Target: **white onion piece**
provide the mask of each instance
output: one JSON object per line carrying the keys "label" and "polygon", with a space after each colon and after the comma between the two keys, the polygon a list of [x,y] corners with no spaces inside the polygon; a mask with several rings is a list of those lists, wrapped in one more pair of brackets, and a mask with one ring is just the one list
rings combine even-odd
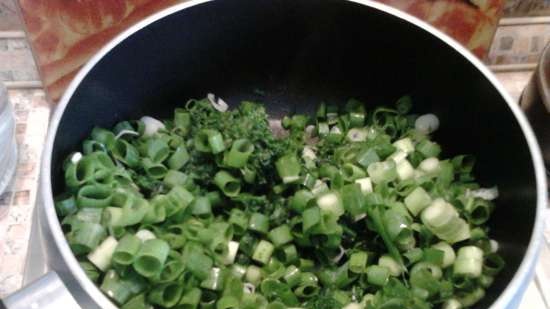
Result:
{"label": "white onion piece", "polygon": [[209,100],[212,105],[215,105],[216,104],[215,99],[215,95],[212,93],[208,93],[207,95],[207,99]]}
{"label": "white onion piece", "polygon": [[82,158],[82,153],[78,152],[75,152],[71,157],[70,161],[75,164],[79,162]]}
{"label": "white onion piece", "polygon": [[152,117],[148,116],[144,116],[139,120],[144,123],[145,127],[144,134],[142,134],[146,137],[149,137],[155,134],[158,130],[163,129],[165,128],[164,124],[160,121]]}
{"label": "white onion piece", "polygon": [[302,158],[304,159],[315,160],[317,157],[315,152],[313,148],[308,146],[305,146],[303,149],[302,154]]}
{"label": "white onion piece", "polygon": [[419,165],[419,169],[424,172],[427,173],[435,173],[439,171],[440,165],[440,160],[435,157],[431,157],[422,161]]}
{"label": "white onion piece", "polygon": [[143,242],[150,239],[154,239],[156,238],[155,234],[150,231],[146,229],[141,229],[143,230],[140,230],[134,235]]}
{"label": "white onion piece", "polygon": [[347,304],[343,309],[363,309],[363,306],[361,304],[352,302],[352,303]]}
{"label": "white onion piece", "polygon": [[121,130],[115,137],[115,139],[119,139],[121,137],[125,135],[130,135],[139,136],[139,133],[132,130]]}
{"label": "white onion piece", "polygon": [[255,287],[252,283],[248,283],[248,282],[243,284],[243,289],[244,293],[253,294],[255,291]]}
{"label": "white onion piece", "polygon": [[489,201],[498,198],[499,194],[498,188],[497,187],[493,187],[491,188],[482,188],[475,190],[467,191],[466,194],[469,197],[473,197],[480,198],[484,200],[488,200]]}
{"label": "white onion piece", "polygon": [[495,253],[497,252],[499,248],[499,244],[496,240],[492,239],[490,239],[490,245],[491,253]]}
{"label": "white onion piece", "polygon": [[444,302],[441,308],[442,309],[461,309],[463,308],[462,305],[457,299],[451,298]]}
{"label": "white onion piece", "polygon": [[367,214],[365,213],[361,214],[360,214],[355,217],[354,218],[354,222],[357,222],[367,217]]}
{"label": "white onion piece", "polygon": [[224,265],[229,265],[234,263],[239,246],[239,242],[233,241],[229,241],[228,245],[228,250],[227,254],[223,259],[222,261]]}
{"label": "white onion piece", "polygon": [[338,254],[339,255],[337,255],[331,260],[335,263],[337,263],[341,260],[345,253],[345,249],[341,246],[339,246],[339,250],[340,250]]}
{"label": "white onion piece", "polygon": [[427,174],[423,171],[418,169],[414,171],[414,177],[415,179],[419,179],[419,178],[424,176]]}
{"label": "white onion piece", "polygon": [[364,178],[356,179],[355,182],[359,184],[362,193],[365,194],[371,193],[373,190],[372,182],[369,176]]}
{"label": "white onion piece", "polygon": [[415,122],[415,128],[420,132],[425,134],[429,134],[437,130],[438,129],[440,124],[439,120],[437,116],[433,114],[426,114],[417,118]]}
{"label": "white onion piece", "polygon": [[348,140],[349,140],[353,142],[362,142],[367,140],[368,135],[368,131],[365,129],[355,128],[353,128],[349,130],[346,136]]}
{"label": "white onion piece", "polygon": [[330,130],[330,133],[337,134],[342,134],[342,133],[341,129],[337,126],[333,126]]}
{"label": "white onion piece", "polygon": [[226,112],[228,109],[228,105],[223,99],[219,98],[218,97],[216,101],[216,97],[214,94],[210,93],[208,93],[207,96],[208,99],[212,105],[215,109],[221,112]]}
{"label": "white onion piece", "polygon": [[106,271],[110,267],[111,263],[112,256],[118,244],[118,242],[114,237],[110,236],[105,239],[102,243],[91,252],[87,256],[88,260],[93,263],[96,267],[102,271]]}
{"label": "white onion piece", "polygon": [[307,127],[306,125],[305,132],[306,132],[308,136],[312,136],[314,133],[316,129],[317,128],[313,125],[308,125]]}
{"label": "white onion piece", "polygon": [[408,154],[405,152],[399,149],[389,156],[390,160],[391,159],[397,164],[401,163],[401,162],[407,158]]}

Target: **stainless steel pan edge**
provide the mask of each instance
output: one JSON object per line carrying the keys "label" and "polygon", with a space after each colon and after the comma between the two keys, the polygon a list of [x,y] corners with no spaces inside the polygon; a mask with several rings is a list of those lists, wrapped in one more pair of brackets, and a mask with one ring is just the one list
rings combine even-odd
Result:
{"label": "stainless steel pan edge", "polygon": [[[97,308],[117,308],[114,304],[89,280],[72,253],[66,241],[55,212],[52,192],[50,167],[52,162],[52,151],[55,137],[60,121],[70,99],[81,82],[88,73],[105,55],[122,41],[139,30],[156,21],[181,10],[213,0],[193,0],[188,2],[173,6],[149,17],[130,28],[111,41],[103,48],[81,69],[68,88],[62,98],[52,117],[42,159],[40,182],[41,190],[41,214],[46,218],[41,218],[43,234],[46,229],[55,244],[47,244],[55,246],[67,268],[60,275],[71,291],[74,289],[84,291],[86,295],[79,295],[75,297],[84,308],[91,308],[90,303],[95,303]],[[454,40],[428,24],[418,19],[391,7],[368,0],[345,0],[368,6],[399,18],[413,24],[437,37],[458,52],[470,62],[488,79],[504,98],[519,124],[526,138],[534,167],[537,186],[537,203],[536,218],[530,242],[525,257],[513,278],[504,291],[492,305],[490,309],[516,308],[521,296],[532,276],[533,269],[537,259],[539,248],[542,242],[543,224],[543,214],[548,198],[546,190],[546,180],[541,152],[533,131],[523,113],[496,78],[476,57]],[[79,296],[87,298],[82,300]],[[72,285],[78,284],[79,288]]]}

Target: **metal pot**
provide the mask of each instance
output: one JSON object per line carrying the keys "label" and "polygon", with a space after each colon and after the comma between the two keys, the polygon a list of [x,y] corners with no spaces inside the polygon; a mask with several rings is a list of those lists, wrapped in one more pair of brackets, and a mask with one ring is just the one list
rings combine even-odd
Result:
{"label": "metal pot", "polygon": [[[62,161],[70,152],[78,148],[93,126],[109,127],[124,119],[134,119],[146,114],[162,118],[167,116],[188,98],[202,97],[208,92],[216,93],[232,105],[243,99],[263,101],[274,119],[288,112],[312,112],[319,101],[340,102],[354,96],[372,105],[389,104],[404,94],[412,95],[417,113],[432,112],[438,115],[442,125],[436,137],[448,154],[471,153],[477,157],[476,173],[481,184],[486,186],[497,184],[501,193],[497,210],[489,223],[492,237],[499,241],[507,266],[476,308],[516,308],[531,277],[542,237],[543,213],[547,199],[543,163],[535,137],[523,114],[484,65],[457,43],[432,27],[399,11],[372,1],[316,0],[283,0],[261,1],[250,0],[210,1],[198,0],[172,7],[137,24],[111,42],[82,69],[66,92],[53,117],[43,157],[41,180],[41,201],[37,214],[49,270],[57,273],[80,306],[86,308],[116,308],[86,276],[67,245],[54,209],[53,197],[63,189]],[[57,296],[66,296],[56,276],[51,273],[39,285],[49,280],[58,283],[57,295],[30,300],[17,294],[4,300],[8,308],[30,308],[33,301],[44,307]]]}

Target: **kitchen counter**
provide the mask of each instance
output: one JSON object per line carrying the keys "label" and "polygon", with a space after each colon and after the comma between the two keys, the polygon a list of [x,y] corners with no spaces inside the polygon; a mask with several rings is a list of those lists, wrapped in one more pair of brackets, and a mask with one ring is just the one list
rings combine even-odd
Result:
{"label": "kitchen counter", "polygon": [[16,173],[6,191],[0,197],[0,298],[16,290],[21,286],[28,247],[32,214],[36,200],[39,172],[40,159],[49,121],[50,107],[45,98],[44,91],[31,89],[29,90],[9,90],[10,100],[14,107],[16,120],[16,137],[18,145],[18,161]]}

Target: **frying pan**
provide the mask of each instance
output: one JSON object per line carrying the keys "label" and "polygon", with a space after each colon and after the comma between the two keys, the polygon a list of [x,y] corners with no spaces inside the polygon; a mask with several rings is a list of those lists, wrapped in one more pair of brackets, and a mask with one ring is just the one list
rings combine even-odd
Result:
{"label": "frying pan", "polygon": [[425,23],[389,7],[370,1],[322,0],[217,0],[213,1],[190,1],[168,9],[143,21],[122,34],[104,48],[79,73],[66,92],[53,117],[43,156],[41,180],[41,203],[37,214],[51,272],[32,286],[41,291],[54,285],[46,299],[24,290],[4,300],[8,308],[26,308],[33,302],[45,308],[59,297],[71,296],[82,308],[116,308],[86,276],[68,247],[55,212],[52,197],[63,191],[62,160],[76,149],[94,126],[110,127],[119,121],[149,115],[159,118],[169,117],[173,110],[190,98],[200,98],[212,91],[234,107],[243,99],[263,102],[272,119],[288,113],[311,113],[320,101],[339,104],[352,97],[360,99],[370,107],[392,103],[405,94],[413,96],[415,113],[435,112],[442,124],[435,137],[445,151],[444,156],[466,153],[476,155],[475,173],[482,186],[498,185],[500,193],[495,214],[489,222],[490,235],[500,243],[500,252],[508,264],[476,308],[516,308],[531,277],[542,235],[542,215],[547,199],[543,163],[535,137],[524,116],[494,77],[475,57],[454,41]]}

